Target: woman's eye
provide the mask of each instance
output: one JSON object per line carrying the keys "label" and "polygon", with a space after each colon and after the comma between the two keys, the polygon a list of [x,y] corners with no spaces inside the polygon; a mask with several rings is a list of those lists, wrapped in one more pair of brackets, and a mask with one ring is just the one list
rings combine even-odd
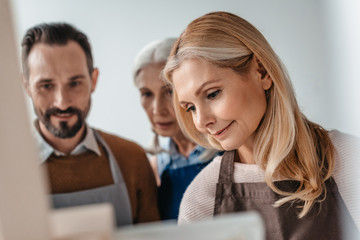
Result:
{"label": "woman's eye", "polygon": [[170,85],[166,85],[166,86],[162,88],[165,90],[166,94],[169,94],[167,95],[172,96],[173,92],[173,90],[171,86]]}
{"label": "woman's eye", "polygon": [[173,92],[174,91],[170,88],[168,88],[167,91],[168,95],[172,96]]}
{"label": "woman's eye", "polygon": [[217,90],[207,95],[208,100],[209,99],[212,99],[216,97],[220,92],[222,90]]}
{"label": "woman's eye", "polygon": [[195,106],[191,106],[187,108],[186,111],[187,112],[191,111],[194,112],[195,110]]}
{"label": "woman's eye", "polygon": [[152,95],[152,93],[150,92],[142,92],[141,95],[143,97],[151,97]]}

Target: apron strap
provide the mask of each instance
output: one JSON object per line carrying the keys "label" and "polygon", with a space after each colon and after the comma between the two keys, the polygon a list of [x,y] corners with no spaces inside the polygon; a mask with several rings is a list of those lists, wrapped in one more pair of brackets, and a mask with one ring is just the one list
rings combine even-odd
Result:
{"label": "apron strap", "polygon": [[233,181],[234,160],[235,151],[236,150],[231,150],[233,151],[228,151],[224,152],[221,162],[220,170],[219,174],[219,178],[218,183],[228,183]]}
{"label": "apron strap", "polygon": [[119,183],[123,183],[124,181],[123,177],[115,158],[110,148],[98,131],[94,130],[93,130],[96,138],[105,149],[105,151],[107,155],[109,161],[111,173],[112,173],[114,183],[116,184]]}

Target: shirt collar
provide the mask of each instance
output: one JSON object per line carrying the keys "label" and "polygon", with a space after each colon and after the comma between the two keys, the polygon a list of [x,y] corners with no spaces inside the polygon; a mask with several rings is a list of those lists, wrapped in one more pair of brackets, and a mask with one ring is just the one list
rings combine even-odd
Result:
{"label": "shirt collar", "polygon": [[[101,153],[95,136],[93,131],[87,124],[86,126],[86,135],[84,139],[76,146],[70,154],[71,155],[77,155],[82,153],[88,150],[92,151],[95,153],[100,157]],[[39,131],[38,128],[35,127],[34,131],[34,135],[38,146],[40,157],[40,163],[44,163],[50,156],[53,153],[58,156],[65,156],[65,154],[55,149],[49,144],[46,141],[42,136]]]}
{"label": "shirt collar", "polygon": [[[177,151],[176,145],[173,139],[171,138],[169,138],[168,146],[169,150],[169,153],[172,154],[179,154],[178,149]],[[192,152],[191,151],[190,155],[195,155],[204,151],[206,149],[200,146],[201,145],[196,145],[196,146]]]}

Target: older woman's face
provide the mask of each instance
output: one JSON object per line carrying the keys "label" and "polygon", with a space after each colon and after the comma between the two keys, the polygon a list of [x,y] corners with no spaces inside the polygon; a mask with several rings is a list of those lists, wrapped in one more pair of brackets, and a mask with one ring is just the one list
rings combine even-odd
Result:
{"label": "older woman's face", "polygon": [[209,135],[220,143],[225,150],[239,149],[244,144],[248,144],[252,145],[254,134],[266,110],[266,103],[265,90],[271,87],[272,82],[270,77],[266,76],[262,78],[258,70],[258,65],[254,57],[251,63],[250,69],[248,73],[241,75],[229,68],[221,68],[203,60],[186,60],[172,74],[174,88],[177,92],[179,104],[192,116],[195,127],[201,132]]}
{"label": "older woman's face", "polygon": [[136,77],[135,81],[138,88],[140,92],[141,102],[144,109],[145,110],[153,128],[156,133],[162,136],[166,136],[171,137],[175,136],[180,133],[180,129],[177,122],[175,113],[172,104],[172,100],[171,91],[160,78],[160,74],[165,64],[153,63],[155,64],[149,64],[142,68]]}

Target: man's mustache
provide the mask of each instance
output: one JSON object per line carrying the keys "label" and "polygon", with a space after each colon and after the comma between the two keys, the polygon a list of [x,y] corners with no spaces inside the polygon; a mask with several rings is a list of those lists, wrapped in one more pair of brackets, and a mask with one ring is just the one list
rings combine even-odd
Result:
{"label": "man's mustache", "polygon": [[78,115],[81,115],[81,111],[79,109],[72,107],[67,108],[66,110],[62,110],[58,108],[51,108],[46,110],[45,115],[45,116],[50,117],[50,115],[61,114],[74,114],[74,113]]}

